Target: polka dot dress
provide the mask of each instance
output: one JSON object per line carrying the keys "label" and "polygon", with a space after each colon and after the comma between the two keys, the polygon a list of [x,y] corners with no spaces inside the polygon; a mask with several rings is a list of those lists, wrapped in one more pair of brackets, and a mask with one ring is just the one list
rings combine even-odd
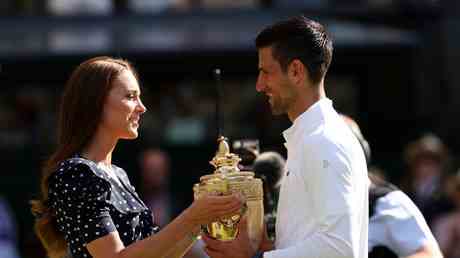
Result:
{"label": "polka dot dress", "polygon": [[114,231],[118,231],[120,237],[125,246],[158,232],[159,228],[154,224],[151,212],[140,199],[134,188],[130,183],[125,171],[119,167],[113,166],[113,171],[117,178],[112,177],[105,171],[97,166],[94,162],[79,157],[75,157],[62,162],[55,173],[49,179],[49,201],[54,211],[58,228],[63,234],[68,245],[69,257],[76,258],[83,258],[92,257],[86,249],[87,244]]}

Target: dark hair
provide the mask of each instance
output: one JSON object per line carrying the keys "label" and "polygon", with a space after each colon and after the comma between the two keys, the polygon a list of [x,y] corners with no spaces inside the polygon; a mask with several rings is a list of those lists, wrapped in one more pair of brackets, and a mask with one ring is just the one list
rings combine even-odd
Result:
{"label": "dark hair", "polygon": [[57,228],[54,213],[48,203],[48,179],[58,166],[60,162],[81,151],[92,139],[101,120],[105,100],[113,85],[114,80],[119,76],[122,71],[127,70],[131,71],[136,76],[135,71],[127,61],[105,57],[97,57],[88,60],[80,64],[73,72],[70,78],[67,82],[61,99],[59,111],[57,148],[55,151],[45,163],[42,169],[41,188],[41,198],[38,200],[31,200],[32,211],[37,217],[35,224],[35,231],[47,251],[49,258],[62,257],[65,253],[67,247],[62,234]]}
{"label": "dark hair", "polygon": [[272,47],[272,54],[275,60],[279,62],[283,72],[286,72],[289,64],[295,59],[299,59],[305,66],[313,83],[317,83],[321,81],[326,74],[332,59],[333,47],[332,41],[330,37],[323,26],[319,23],[302,16],[298,16],[278,22],[266,28],[258,34],[255,42],[258,49],[265,47]]}
{"label": "dark hair", "polygon": [[278,187],[279,181],[281,179],[284,169],[285,164],[285,160],[279,153],[270,151],[268,152],[264,152],[259,155],[255,160],[253,164],[253,169],[256,174],[260,176],[263,176],[266,181],[267,185],[272,189]]}
{"label": "dark hair", "polygon": [[264,203],[265,211],[269,213],[273,212],[277,199],[278,191],[279,187],[279,183],[284,171],[285,164],[285,160],[279,153],[270,151],[268,152],[264,152],[257,156],[253,164],[253,170],[257,177],[261,178],[264,182]]}
{"label": "dark hair", "polygon": [[260,151],[259,143],[259,139],[238,139],[233,142],[233,152],[238,155],[240,156],[241,160],[239,164],[239,166],[241,170],[252,170],[252,166]]}

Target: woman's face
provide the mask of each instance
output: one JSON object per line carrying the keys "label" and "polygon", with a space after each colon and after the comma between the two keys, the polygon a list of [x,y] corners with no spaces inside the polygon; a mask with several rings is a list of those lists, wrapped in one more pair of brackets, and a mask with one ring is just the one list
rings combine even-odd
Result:
{"label": "woman's face", "polygon": [[104,134],[112,134],[112,136],[118,139],[133,139],[138,137],[138,129],[141,115],[147,110],[141,101],[140,96],[140,90],[138,82],[134,75],[129,70],[125,70],[114,80],[114,84],[107,97],[104,106],[101,128],[104,132]]}

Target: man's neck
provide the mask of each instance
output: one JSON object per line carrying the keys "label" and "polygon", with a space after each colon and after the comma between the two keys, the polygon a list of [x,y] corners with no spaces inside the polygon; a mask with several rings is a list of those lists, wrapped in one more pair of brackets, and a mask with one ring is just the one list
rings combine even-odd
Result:
{"label": "man's neck", "polygon": [[289,118],[291,122],[294,122],[296,118],[307,110],[314,104],[324,97],[326,97],[323,84],[323,80],[318,85],[310,86],[306,86],[308,87],[306,91],[302,91],[298,96],[295,103],[293,103],[290,109],[287,113]]}

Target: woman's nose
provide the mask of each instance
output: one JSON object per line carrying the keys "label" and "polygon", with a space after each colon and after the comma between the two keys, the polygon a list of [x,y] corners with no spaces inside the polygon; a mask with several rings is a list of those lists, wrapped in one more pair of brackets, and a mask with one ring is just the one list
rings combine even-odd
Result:
{"label": "woman's nose", "polygon": [[139,98],[138,105],[138,109],[141,113],[145,113],[147,110],[147,109],[140,99]]}

